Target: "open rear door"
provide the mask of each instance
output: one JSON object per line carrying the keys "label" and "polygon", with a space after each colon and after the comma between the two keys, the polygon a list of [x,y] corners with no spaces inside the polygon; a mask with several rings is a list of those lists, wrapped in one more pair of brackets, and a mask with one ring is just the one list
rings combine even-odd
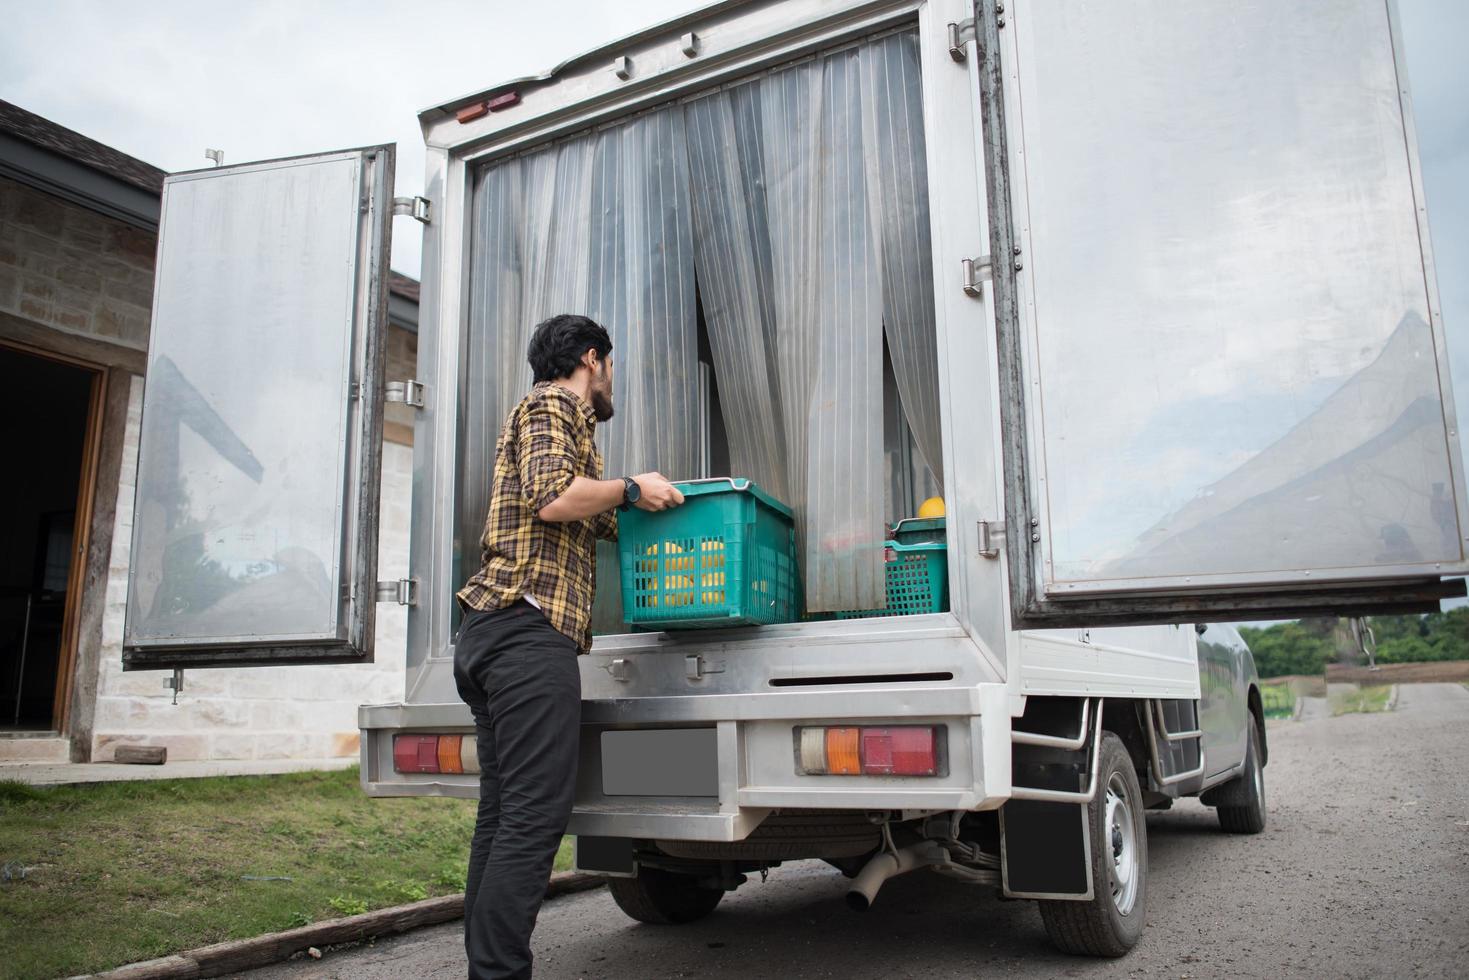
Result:
{"label": "open rear door", "polygon": [[395,147],[389,145],[177,174],[165,181],[132,535],[123,662],[126,669],[365,661],[372,659],[387,289]]}
{"label": "open rear door", "polygon": [[1387,0],[1241,0],[1227,4],[1149,0],[1122,5],[1021,0],[976,5],[1005,448],[1006,540],[1015,627],[1224,620],[1436,609],[1439,597],[1462,592],[1466,536],[1464,481],[1411,116],[1392,6]]}

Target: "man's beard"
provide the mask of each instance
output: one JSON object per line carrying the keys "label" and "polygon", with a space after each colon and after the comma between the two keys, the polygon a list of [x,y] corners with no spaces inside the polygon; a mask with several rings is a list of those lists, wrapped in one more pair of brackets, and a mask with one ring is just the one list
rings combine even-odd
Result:
{"label": "man's beard", "polygon": [[589,393],[591,405],[596,419],[600,422],[606,422],[614,416],[614,405],[611,391],[598,388],[592,388]]}

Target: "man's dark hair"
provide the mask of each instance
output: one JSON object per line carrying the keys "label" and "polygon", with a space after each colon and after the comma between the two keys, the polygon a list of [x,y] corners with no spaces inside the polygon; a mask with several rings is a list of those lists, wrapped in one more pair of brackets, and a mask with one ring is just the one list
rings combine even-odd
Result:
{"label": "man's dark hair", "polygon": [[535,384],[569,376],[576,368],[587,351],[594,348],[600,358],[606,358],[613,348],[610,336],[602,326],[584,315],[560,314],[544,320],[535,329],[528,348],[528,360],[533,370]]}

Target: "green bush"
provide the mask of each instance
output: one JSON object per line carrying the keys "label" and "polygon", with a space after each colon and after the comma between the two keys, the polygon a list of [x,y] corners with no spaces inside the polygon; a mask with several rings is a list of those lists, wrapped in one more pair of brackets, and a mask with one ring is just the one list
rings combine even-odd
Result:
{"label": "green bush", "polygon": [[1239,632],[1251,649],[1259,675],[1263,677],[1321,674],[1335,652],[1330,640],[1308,629],[1298,622],[1286,622],[1266,628],[1241,627]]}
{"label": "green bush", "polygon": [[[1376,641],[1376,663],[1384,664],[1469,660],[1469,606],[1426,615],[1373,617],[1368,620]],[[1323,672],[1326,664],[1337,659],[1333,627],[1335,621],[1327,618],[1280,623],[1264,628],[1241,626],[1239,632],[1251,648],[1261,678],[1291,675],[1317,675]]]}

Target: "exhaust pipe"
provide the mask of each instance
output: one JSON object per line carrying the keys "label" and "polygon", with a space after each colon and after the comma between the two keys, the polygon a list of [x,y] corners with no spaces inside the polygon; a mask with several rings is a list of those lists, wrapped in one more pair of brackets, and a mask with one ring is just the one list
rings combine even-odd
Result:
{"label": "exhaust pipe", "polygon": [[846,895],[847,906],[856,911],[865,911],[870,907],[883,884],[890,878],[923,867],[943,862],[933,852],[941,849],[927,841],[894,851],[884,851],[870,859],[853,880]]}

